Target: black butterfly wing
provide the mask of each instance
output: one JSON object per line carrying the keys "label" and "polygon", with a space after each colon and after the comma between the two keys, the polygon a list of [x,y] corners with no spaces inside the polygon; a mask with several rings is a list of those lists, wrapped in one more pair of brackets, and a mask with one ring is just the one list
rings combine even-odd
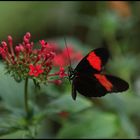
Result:
{"label": "black butterfly wing", "polygon": [[72,86],[72,97],[75,101],[77,93],[77,91],[81,94],[87,97],[100,97],[106,95],[107,93],[120,92],[127,90],[129,87],[128,83],[125,81],[117,77],[109,75],[95,74],[89,75],[83,74],[81,74],[77,76],[73,79]]}
{"label": "black butterfly wing", "polygon": [[113,87],[111,91],[112,92],[121,92],[125,91],[129,89],[129,85],[128,82],[127,82],[124,80],[118,77],[110,75],[105,75],[106,79],[113,85]]}
{"label": "black butterfly wing", "polygon": [[93,50],[86,55],[79,63],[75,69],[75,71],[82,73],[84,72],[85,74],[85,72],[88,73],[96,73],[101,71],[103,66],[106,64],[110,55],[109,56],[109,51],[105,48],[98,48],[94,50]]}
{"label": "black butterfly wing", "polygon": [[89,76],[91,75],[79,74],[81,75],[77,76],[73,79],[72,86],[72,97],[75,101],[77,93],[76,91],[77,91],[81,94],[87,97],[100,97],[105,95],[106,94],[106,90],[99,82],[95,77],[92,76],[94,75]]}

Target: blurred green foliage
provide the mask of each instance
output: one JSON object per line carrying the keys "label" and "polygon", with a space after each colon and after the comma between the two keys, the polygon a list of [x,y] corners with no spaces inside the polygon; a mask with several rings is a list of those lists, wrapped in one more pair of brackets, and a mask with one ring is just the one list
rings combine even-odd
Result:
{"label": "blurred green foliage", "polygon": [[[36,42],[41,39],[57,41],[64,48],[64,35],[67,39],[67,42],[72,44],[77,51],[81,51],[84,55],[92,49],[105,45],[108,47],[112,55],[106,67],[106,72],[120,77],[128,81],[130,85],[130,89],[123,93],[108,95],[102,98],[91,99],[87,99],[79,94],[76,101],[73,101],[71,97],[71,86],[68,80],[65,80],[63,84],[59,87],[51,85],[46,86],[42,85],[40,90],[35,89],[32,82],[29,83],[30,100],[29,103],[33,107],[32,118],[29,122],[25,119],[24,104],[24,82],[17,83],[8,75],[4,75],[4,67],[1,61],[0,66],[0,115],[0,138],[71,138],[139,138],[140,134],[140,70],[139,60],[140,58],[140,38],[140,25],[139,27],[140,18],[139,14],[140,10],[140,2],[122,2],[115,3],[107,1],[105,2],[89,2],[75,1],[63,2],[65,1],[53,2],[8,2],[0,2],[0,41],[5,40],[9,34],[13,37],[15,45],[21,41],[24,34],[28,31],[32,33],[32,40]],[[67,115],[61,114],[61,113],[66,111]],[[30,127],[26,124],[29,123]]]}

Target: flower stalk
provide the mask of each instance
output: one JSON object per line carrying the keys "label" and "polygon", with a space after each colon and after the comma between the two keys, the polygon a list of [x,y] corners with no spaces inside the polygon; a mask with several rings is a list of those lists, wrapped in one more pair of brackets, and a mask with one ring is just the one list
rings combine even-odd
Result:
{"label": "flower stalk", "polygon": [[29,116],[29,112],[28,99],[28,78],[26,78],[25,81],[24,94],[25,108],[26,113],[27,117]]}

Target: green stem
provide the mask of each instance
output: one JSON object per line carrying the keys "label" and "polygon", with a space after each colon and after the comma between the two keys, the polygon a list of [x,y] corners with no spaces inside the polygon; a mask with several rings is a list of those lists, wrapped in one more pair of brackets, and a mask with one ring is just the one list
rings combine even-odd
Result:
{"label": "green stem", "polygon": [[25,81],[24,93],[25,105],[25,109],[27,116],[29,115],[29,111],[28,102],[28,78],[26,78]]}

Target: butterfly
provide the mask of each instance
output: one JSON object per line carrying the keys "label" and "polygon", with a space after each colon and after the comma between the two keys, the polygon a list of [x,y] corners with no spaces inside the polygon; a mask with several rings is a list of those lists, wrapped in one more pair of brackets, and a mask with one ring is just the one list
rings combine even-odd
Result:
{"label": "butterfly", "polygon": [[107,48],[98,48],[89,52],[79,63],[74,70],[70,65],[68,72],[69,80],[72,81],[72,97],[75,101],[77,96],[77,91],[82,95],[88,97],[99,97],[104,96],[109,93],[116,93],[125,91],[129,88],[129,84],[124,80],[118,77],[111,75],[103,74],[102,72],[104,67],[108,60],[110,56],[109,52]]}

